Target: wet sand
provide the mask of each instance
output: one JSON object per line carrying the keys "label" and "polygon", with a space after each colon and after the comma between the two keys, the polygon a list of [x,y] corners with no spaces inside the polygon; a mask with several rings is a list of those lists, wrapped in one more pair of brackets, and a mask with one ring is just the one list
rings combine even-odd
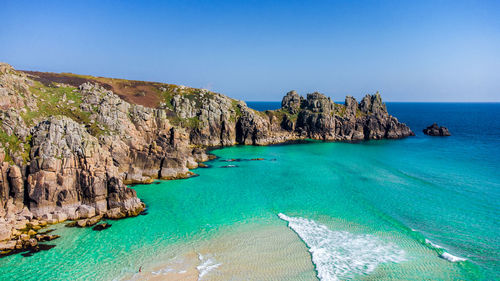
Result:
{"label": "wet sand", "polygon": [[286,280],[316,280],[316,276],[309,252],[305,245],[297,236],[285,226],[277,226],[245,225],[231,232],[217,236],[207,241],[199,241],[192,244],[180,245],[175,249],[176,253],[174,257],[164,261],[159,265],[147,269],[143,268],[141,272],[127,278],[124,280]]}

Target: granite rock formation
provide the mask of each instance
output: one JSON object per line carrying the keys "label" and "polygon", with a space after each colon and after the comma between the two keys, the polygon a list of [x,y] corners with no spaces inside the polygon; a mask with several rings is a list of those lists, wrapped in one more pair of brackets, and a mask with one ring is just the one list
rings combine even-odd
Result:
{"label": "granite rock formation", "polygon": [[430,136],[451,136],[451,134],[447,128],[442,126],[441,127],[436,124],[438,123],[433,123],[433,124],[429,126],[425,129],[423,129],[423,133]]}
{"label": "granite rock formation", "polygon": [[281,109],[261,112],[249,108],[245,103],[207,90],[167,84],[62,74],[17,71],[7,64],[0,64],[0,250],[12,249],[34,238],[38,230],[45,225],[71,219],[78,226],[95,225],[102,217],[115,219],[139,214],[145,207],[133,190],[125,184],[149,183],[156,179],[174,179],[190,177],[201,162],[209,160],[206,148],[239,144],[252,145],[265,145],[309,138],[336,141],[353,141],[388,138],[395,139],[414,135],[410,129],[388,113],[379,94],[365,96],[359,104],[353,97],[346,97],[345,104],[338,104],[318,92],[309,94],[304,98],[292,90],[283,97]]}

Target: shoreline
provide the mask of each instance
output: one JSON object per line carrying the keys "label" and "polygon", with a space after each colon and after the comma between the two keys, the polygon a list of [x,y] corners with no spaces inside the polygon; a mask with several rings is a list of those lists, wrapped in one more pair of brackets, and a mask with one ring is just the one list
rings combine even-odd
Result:
{"label": "shoreline", "polygon": [[[393,234],[389,232],[374,234],[367,234],[361,229],[346,232],[345,230],[339,231],[329,222],[326,226],[311,220],[298,217],[288,217],[276,213],[276,218],[264,223],[255,222],[239,223],[222,227],[208,237],[198,235],[166,247],[163,251],[171,253],[144,265],[141,272],[129,273],[118,280],[227,280],[232,278],[250,280],[341,280],[345,278],[353,278],[357,280],[392,280],[397,276],[405,276],[411,279],[421,275],[418,268],[424,267],[433,272],[439,272],[445,276],[453,276],[454,263],[437,256],[435,250],[409,235],[404,233]],[[303,237],[304,233],[287,224],[298,221],[305,224],[311,233],[323,232],[325,228],[332,229],[318,236],[326,239],[330,235],[333,240],[324,244],[319,240],[321,246],[315,245],[312,251],[309,244],[311,238]],[[318,260],[317,254],[325,250],[321,247],[342,249],[360,252],[352,256],[352,262],[342,265],[350,259],[339,255],[340,260],[333,262],[338,257],[328,251],[324,253],[333,255],[327,262]],[[368,251],[356,243],[366,243],[367,248],[374,247],[378,251]],[[327,278],[324,274],[327,269],[336,273]],[[369,266],[356,267],[356,264],[366,262]],[[344,237],[340,241],[333,237]]]}
{"label": "shoreline", "polygon": [[[141,273],[130,274],[119,279],[122,280],[177,280],[226,280],[231,278],[242,278],[246,280],[258,280],[279,279],[288,276],[304,275],[309,276],[308,280],[316,279],[316,274],[305,244],[292,232],[284,225],[250,223],[246,224],[242,224],[229,226],[219,230],[214,236],[207,239],[202,239],[181,243],[172,247],[176,254],[167,260],[161,262],[157,261],[157,265],[151,265],[142,269]],[[273,266],[271,270],[266,270],[266,265],[276,264],[278,260],[279,268]],[[182,250],[176,247],[182,248],[185,244],[186,249]],[[261,272],[255,270],[257,266]]]}

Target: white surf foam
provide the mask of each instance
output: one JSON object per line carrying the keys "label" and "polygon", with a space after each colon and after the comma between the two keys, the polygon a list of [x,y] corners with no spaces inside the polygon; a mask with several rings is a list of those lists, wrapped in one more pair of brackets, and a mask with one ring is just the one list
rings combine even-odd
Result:
{"label": "white surf foam", "polygon": [[385,243],[373,235],[367,235],[354,234],[344,231],[332,231],[325,226],[314,221],[298,217],[289,217],[281,213],[277,216],[288,222],[288,226],[304,241],[308,248],[317,271],[317,275],[320,280],[326,281],[352,278],[355,274],[366,274],[372,272],[379,264],[384,263],[393,262],[397,263],[405,260],[405,252],[392,243]]}
{"label": "white surf foam", "polygon": [[166,268],[160,269],[161,270],[150,272],[154,275],[163,275],[174,271],[174,269],[167,267]]}
{"label": "white surf foam", "polygon": [[[447,252],[444,252],[438,256],[440,257],[447,260],[451,262],[459,262],[466,261],[467,259],[456,256],[453,255]],[[428,239],[425,239],[425,242],[435,248],[444,250],[446,249],[439,245],[434,243]]]}
{"label": "white surf foam", "polygon": [[442,249],[444,248],[440,246],[441,245],[436,244],[431,241],[427,239],[425,239],[425,243],[426,243],[430,245],[435,248]]}
{"label": "white surf foam", "polygon": [[447,260],[451,262],[459,262],[466,261],[467,259],[459,257],[453,255],[448,253],[449,252],[444,252],[439,256],[442,258]]}
{"label": "white surf foam", "polygon": [[200,254],[199,252],[198,257],[200,261],[200,265],[196,267],[199,273],[198,276],[198,280],[202,280],[203,277],[208,273],[217,268],[222,264],[220,263],[216,263],[216,260],[209,256],[204,256]]}

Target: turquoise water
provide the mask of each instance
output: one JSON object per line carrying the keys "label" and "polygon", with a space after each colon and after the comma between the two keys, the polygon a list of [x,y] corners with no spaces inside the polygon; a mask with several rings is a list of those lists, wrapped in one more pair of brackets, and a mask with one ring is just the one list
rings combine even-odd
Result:
{"label": "turquoise water", "polygon": [[[418,136],[401,140],[387,140],[356,143],[325,143],[316,141],[300,144],[261,147],[239,146],[212,151],[220,158],[208,163],[211,168],[194,170],[199,176],[185,180],[167,181],[156,184],[135,186],[139,197],[148,205],[148,215],[111,222],[113,227],[100,232],[56,226],[55,233],[63,236],[53,242],[57,247],[28,257],[12,256],[0,259],[0,279],[51,280],[104,280],[142,278],[136,273],[142,265],[144,273],[154,271],[169,260],[189,251],[197,253],[207,245],[231,240],[223,235],[230,233],[241,235],[272,227],[278,231],[272,235],[286,237],[307,247],[294,247],[292,251],[302,251],[312,265],[285,277],[289,280],[310,280],[312,276],[326,276],[330,279],[391,280],[397,279],[472,280],[498,280],[500,268],[500,205],[499,143],[500,139],[499,121],[493,119],[500,111],[499,104],[482,105],[438,104],[434,108],[417,104],[389,104],[389,111],[411,126]],[[220,264],[200,279],[228,279],[229,268],[241,268],[237,260],[224,259],[225,251],[221,247],[210,249]],[[279,272],[294,268],[288,263],[280,263],[279,250],[275,250],[276,258],[259,263],[259,253],[252,257],[258,265],[253,272]],[[454,136],[447,138],[425,137],[419,130],[436,120],[448,126]],[[220,160],[235,158],[248,159],[262,157],[264,161],[224,162]],[[451,262],[441,257],[446,252],[467,261]],[[256,252],[268,255],[267,244]],[[249,255],[243,242],[241,256]],[[229,164],[237,165],[232,168],[221,168]],[[280,275],[272,277],[279,281]]]}

